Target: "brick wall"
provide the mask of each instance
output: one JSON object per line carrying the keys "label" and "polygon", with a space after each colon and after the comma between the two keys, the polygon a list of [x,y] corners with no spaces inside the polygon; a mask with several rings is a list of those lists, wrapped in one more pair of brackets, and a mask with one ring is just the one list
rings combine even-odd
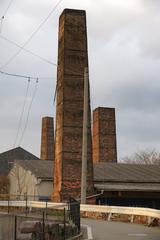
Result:
{"label": "brick wall", "polygon": [[51,117],[43,117],[42,120],[42,124],[41,141],[41,157],[39,157],[43,160],[47,160],[54,161],[54,119]]}
{"label": "brick wall", "polygon": [[98,107],[93,112],[93,160],[95,163],[100,162],[117,162],[117,156],[116,137],[116,125],[115,114],[115,110],[114,108],[110,108]]}
{"label": "brick wall", "polygon": [[[69,196],[79,198],[81,190],[81,168],[82,146],[83,108],[84,68],[88,66],[87,38],[86,27],[86,16],[85,11],[77,10],[65,9],[60,17],[59,26],[58,60],[57,89],[56,124],[55,149],[54,181],[54,186],[53,201],[62,201],[68,199]],[[92,152],[91,129],[90,101],[88,98],[89,104],[88,139],[88,195],[92,194],[93,190],[93,173]]]}

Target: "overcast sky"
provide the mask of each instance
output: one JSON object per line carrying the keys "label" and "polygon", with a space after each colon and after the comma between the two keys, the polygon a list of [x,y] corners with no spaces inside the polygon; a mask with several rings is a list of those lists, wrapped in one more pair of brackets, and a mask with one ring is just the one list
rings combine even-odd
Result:
{"label": "overcast sky", "polygon": [[[58,62],[57,61],[58,18],[64,8],[75,8],[87,10],[88,39],[89,53],[91,94],[92,109],[100,106],[116,108],[117,131],[118,158],[120,159],[139,150],[155,148],[159,151],[160,141],[160,133],[159,129],[160,115],[159,99],[160,95],[160,33],[159,29],[160,23],[160,0],[63,0],[55,11],[28,44],[25,48],[54,63]],[[30,113],[27,127],[20,145],[39,157],[40,150],[41,130],[41,120],[42,116],[51,116],[55,115],[55,108],[53,101],[56,79],[56,67],[33,56],[27,52],[21,51],[7,66],[0,69],[11,73],[44,78],[39,80],[37,91]],[[13,0],[13,1],[1,25],[1,34],[10,40],[22,46],[54,7],[58,1],[52,0]],[[0,152],[11,149],[14,145],[19,120],[22,109],[27,86],[27,79],[5,76],[0,74]],[[19,49],[1,38],[0,39],[0,66],[5,65],[8,61]],[[28,110],[31,100],[35,85],[35,80],[31,80],[24,115],[16,145],[17,147],[25,125]],[[0,18],[8,7],[10,0],[0,0]]]}

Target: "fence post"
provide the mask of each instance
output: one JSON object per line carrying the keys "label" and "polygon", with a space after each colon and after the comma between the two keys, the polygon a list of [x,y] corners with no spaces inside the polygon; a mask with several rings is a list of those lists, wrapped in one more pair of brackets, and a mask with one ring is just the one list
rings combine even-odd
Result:
{"label": "fence post", "polygon": [[80,224],[81,224],[80,221],[80,203],[76,200],[74,198],[70,198],[69,204],[70,220],[76,225],[78,229],[78,233],[80,233],[80,227],[81,229]]}
{"label": "fence post", "polygon": [[147,221],[148,219],[148,225],[150,225],[152,221],[152,218],[150,217],[148,217]]}
{"label": "fence post", "polygon": [[78,203],[78,230],[80,234],[81,228],[81,218],[80,215],[81,217],[80,212],[80,203]]}
{"label": "fence post", "polygon": [[64,240],[66,239],[66,216],[65,207],[64,210]]}
{"label": "fence post", "polygon": [[108,215],[108,221],[110,221],[112,216],[112,212],[111,211]]}
{"label": "fence post", "polygon": [[26,191],[25,201],[26,205],[25,203],[26,213],[26,217],[28,212],[27,199],[28,201],[27,197],[27,193]]}
{"label": "fence post", "polygon": [[45,212],[43,210],[43,214],[42,225],[42,235],[43,235],[42,239],[45,240]]}
{"label": "fence post", "polygon": [[15,222],[14,225],[14,240],[17,240],[17,216],[15,216],[14,221]]}
{"label": "fence post", "polygon": [[47,211],[48,203],[46,199],[46,201],[46,221],[47,219]]}
{"label": "fence post", "polygon": [[70,219],[70,201],[68,199],[67,204],[67,215],[69,221]]}
{"label": "fence post", "polygon": [[130,222],[133,223],[134,221],[134,215],[131,215],[131,219]]}
{"label": "fence post", "polygon": [[8,194],[8,215],[9,213],[10,201],[10,196]]}

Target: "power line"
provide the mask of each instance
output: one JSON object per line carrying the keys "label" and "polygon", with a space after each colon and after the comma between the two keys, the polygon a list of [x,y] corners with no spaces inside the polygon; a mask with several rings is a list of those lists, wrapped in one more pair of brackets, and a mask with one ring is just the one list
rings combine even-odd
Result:
{"label": "power line", "polygon": [[[33,79],[38,79],[36,78],[41,79],[53,79],[53,77],[35,77],[23,75],[10,73],[3,71],[0,70],[0,73],[6,75],[17,77],[23,78],[27,78],[28,80],[28,78]],[[83,78],[83,76],[79,75],[79,71],[72,71],[71,73],[73,76],[73,74],[78,76],[79,78]],[[70,71],[70,69],[69,68],[65,69]]]}
{"label": "power line", "polygon": [[4,75],[15,77],[21,78],[30,79],[36,80],[37,78],[40,79],[53,79],[53,77],[35,77],[23,75],[10,73],[6,72],[0,70],[0,73]]}
{"label": "power line", "polygon": [[27,99],[28,95],[29,88],[30,84],[30,80],[31,81],[29,77],[28,80],[26,92],[24,100],[22,109],[19,120],[17,131],[15,139],[13,146],[14,149],[16,144],[18,138],[21,126],[24,113]]}
{"label": "power line", "polygon": [[0,20],[0,33],[1,35],[2,29],[4,17],[3,15]]}
{"label": "power line", "polygon": [[29,117],[33,102],[35,98],[37,90],[38,84],[38,79],[37,77],[34,90],[31,101],[29,106],[26,120],[24,128],[22,134],[20,138],[18,146],[19,145],[20,147],[20,145],[23,140],[24,135],[28,125]]}
{"label": "power line", "polygon": [[41,23],[38,27],[31,35],[28,39],[14,55],[12,55],[12,56],[1,68],[1,69],[6,67],[13,59],[17,57],[18,54],[19,56],[19,54],[32,39],[35,35],[41,28],[49,18],[59,5],[63,0],[59,0],[58,2],[50,12],[48,15]]}
{"label": "power line", "polygon": [[36,57],[40,59],[45,62],[55,66],[58,66],[56,64],[48,60],[43,57],[42,57],[37,54],[36,54],[29,50],[24,48],[15,42],[9,39],[2,35],[0,35],[0,38],[17,47],[21,49],[26,52],[27,52]]}
{"label": "power line", "polygon": [[3,20],[4,19],[9,9],[10,8],[13,1],[14,0],[10,0],[10,1],[3,15],[2,16]]}
{"label": "power line", "polygon": [[0,70],[0,73],[8,76],[23,78],[28,79],[28,82],[25,96],[22,109],[19,120],[17,131],[15,139],[13,146],[13,149],[16,145],[16,141],[17,142],[20,131],[21,125],[22,125],[22,121],[25,109],[27,99],[28,95],[29,87],[31,80],[31,79],[36,80],[36,83],[32,98],[29,106],[26,120],[25,126],[22,133],[19,143],[19,145],[20,145],[22,141],[28,124],[29,118],[30,113],[31,109],[36,93],[38,85],[38,79],[52,79],[54,78],[44,77],[37,78],[35,77],[31,77],[24,75],[15,74],[4,72]]}
{"label": "power line", "polygon": [[38,79],[36,77],[32,77],[23,75],[16,74],[5,72],[0,70],[0,73],[5,75],[10,76],[16,77],[30,79],[28,78],[33,79]]}
{"label": "power line", "polygon": [[58,85],[57,87],[58,83],[56,83],[55,91],[54,94],[53,105],[55,105],[56,98],[57,96],[57,91]]}
{"label": "power line", "polygon": [[13,1],[14,0],[10,0],[10,1],[7,7],[2,16],[0,20],[1,21],[0,26],[0,34],[2,32],[3,22],[5,18],[5,16],[6,16],[9,9],[10,8]]}

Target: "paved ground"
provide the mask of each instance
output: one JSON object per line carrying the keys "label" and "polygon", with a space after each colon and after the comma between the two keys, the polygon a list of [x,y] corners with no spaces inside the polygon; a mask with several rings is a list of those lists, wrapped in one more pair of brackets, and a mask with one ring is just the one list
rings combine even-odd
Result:
{"label": "paved ground", "polygon": [[82,224],[88,225],[92,227],[93,238],[96,240],[160,240],[160,227],[149,227],[141,225],[134,224],[128,223],[111,222],[95,220],[86,219],[82,219]]}

